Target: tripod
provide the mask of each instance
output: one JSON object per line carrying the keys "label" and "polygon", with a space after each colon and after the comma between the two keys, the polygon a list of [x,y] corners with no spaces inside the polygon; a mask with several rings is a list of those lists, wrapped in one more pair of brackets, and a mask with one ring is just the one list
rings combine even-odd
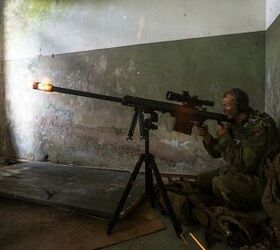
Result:
{"label": "tripod", "polygon": [[183,230],[180,223],[178,222],[172,207],[159,171],[153,155],[149,150],[149,133],[151,129],[153,130],[159,128],[154,123],[158,121],[158,115],[155,111],[148,112],[151,116],[145,119],[144,118],[144,111],[140,108],[136,108],[130,126],[128,135],[128,139],[132,139],[138,118],[139,118],[140,135],[145,141],[145,153],[142,153],[136,164],[128,182],[111,220],[108,225],[107,234],[111,234],[114,226],[119,216],[127,198],[135,180],[144,161],[145,164],[145,194],[149,199],[153,208],[155,205],[154,201],[155,197],[153,177],[155,177],[157,183],[159,187],[161,193],[169,216],[173,224],[174,229],[178,237],[180,237],[186,242],[183,235]]}

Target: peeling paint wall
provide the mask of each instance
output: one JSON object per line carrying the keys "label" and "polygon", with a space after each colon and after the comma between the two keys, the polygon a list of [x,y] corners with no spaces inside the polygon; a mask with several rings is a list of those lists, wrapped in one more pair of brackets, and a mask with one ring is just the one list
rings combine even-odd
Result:
{"label": "peeling paint wall", "polygon": [[[5,98],[5,106],[7,121],[1,126],[10,129],[10,133],[2,133],[1,138],[4,154],[35,160],[43,160],[46,156],[54,162],[80,164],[111,168],[130,169],[135,163],[143,149],[144,142],[140,142],[138,131],[134,141],[127,141],[126,137],[133,112],[130,108],[115,103],[54,93],[51,94],[32,90],[30,84],[31,80],[51,79],[56,86],[76,89],[121,97],[127,94],[164,101],[167,90],[180,92],[186,90],[202,99],[215,100],[216,106],[210,111],[220,111],[220,99],[224,91],[234,87],[240,87],[249,93],[254,107],[262,110],[264,106],[265,56],[265,32],[256,32],[178,40],[174,41],[150,43],[80,52],[81,48],[75,47],[75,52],[63,54],[52,53],[45,55],[35,50],[36,55],[24,59],[20,57],[5,61]],[[151,151],[155,156],[161,171],[197,173],[204,170],[209,166],[218,166],[221,162],[210,158],[206,153],[196,132],[189,136],[172,131],[172,118],[167,114],[160,116],[159,129],[151,133]],[[25,1],[30,22],[37,28],[42,25],[33,6],[40,1]],[[79,5],[66,1],[55,1],[64,4],[57,12],[65,8],[74,8],[76,12],[84,7],[81,0]],[[65,40],[60,37],[48,37],[50,45],[64,44]],[[22,49],[19,38],[12,42],[14,49]],[[51,7],[40,5],[44,13],[49,13]],[[83,43],[89,43],[93,41],[84,36]],[[15,6],[16,13],[21,13],[20,6]],[[44,32],[38,35],[45,40]],[[23,2],[19,1],[8,1],[15,4]],[[213,129],[214,123],[210,121],[210,128]],[[73,33],[79,29],[73,27]],[[17,21],[22,20],[19,14]],[[42,1],[49,3],[54,1]]]}
{"label": "peeling paint wall", "polygon": [[280,89],[280,45],[279,47],[280,41],[280,15],[278,17],[266,32],[266,93],[265,110],[273,116],[280,125],[280,107],[279,103]]}

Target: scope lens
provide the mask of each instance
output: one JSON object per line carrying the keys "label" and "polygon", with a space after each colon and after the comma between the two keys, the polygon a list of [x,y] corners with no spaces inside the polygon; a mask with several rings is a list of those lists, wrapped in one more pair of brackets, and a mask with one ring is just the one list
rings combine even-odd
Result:
{"label": "scope lens", "polygon": [[168,91],[166,94],[166,98],[167,100],[180,101],[182,99],[182,95],[179,94],[171,91]]}
{"label": "scope lens", "polygon": [[166,95],[166,99],[169,100],[170,100],[170,99],[172,95],[173,94],[169,91],[167,91]]}

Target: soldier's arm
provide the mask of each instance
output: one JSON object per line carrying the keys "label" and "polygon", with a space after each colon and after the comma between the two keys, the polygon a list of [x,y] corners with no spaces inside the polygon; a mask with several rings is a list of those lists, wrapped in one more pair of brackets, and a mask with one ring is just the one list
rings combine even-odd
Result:
{"label": "soldier's arm", "polygon": [[221,153],[218,148],[218,141],[215,137],[214,139],[212,136],[210,140],[206,142],[207,141],[203,140],[203,144],[205,148],[209,154],[210,155],[214,158],[219,158],[221,157]]}
{"label": "soldier's arm", "polygon": [[267,145],[268,136],[266,130],[263,126],[261,121],[255,124],[250,128],[245,137],[238,142],[234,140],[230,134],[228,133],[218,138],[218,142],[217,142],[220,153],[221,152],[222,156],[227,163],[231,165],[236,167],[240,172],[248,173],[253,172],[259,167],[259,162],[266,149]]}
{"label": "soldier's arm", "polygon": [[212,135],[210,134],[208,130],[208,126],[206,125],[198,127],[197,126],[198,132],[198,134],[203,137],[203,144],[208,153],[214,158],[218,158],[221,157],[221,153],[220,152],[217,148],[217,139],[214,139]]}

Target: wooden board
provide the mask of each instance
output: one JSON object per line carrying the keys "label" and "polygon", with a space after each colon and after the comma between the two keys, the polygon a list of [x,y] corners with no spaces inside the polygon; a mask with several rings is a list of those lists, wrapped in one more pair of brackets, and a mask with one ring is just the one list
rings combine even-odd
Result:
{"label": "wooden board", "polygon": [[[87,167],[62,165],[46,162],[25,162],[20,164],[8,165],[4,165],[0,166],[0,196],[11,197],[30,201],[51,206],[55,206],[104,218],[111,218],[113,214],[131,174],[127,172],[91,168]],[[140,200],[143,196],[144,192],[144,176],[139,174],[128,197],[123,210],[122,217],[126,215]]]}

